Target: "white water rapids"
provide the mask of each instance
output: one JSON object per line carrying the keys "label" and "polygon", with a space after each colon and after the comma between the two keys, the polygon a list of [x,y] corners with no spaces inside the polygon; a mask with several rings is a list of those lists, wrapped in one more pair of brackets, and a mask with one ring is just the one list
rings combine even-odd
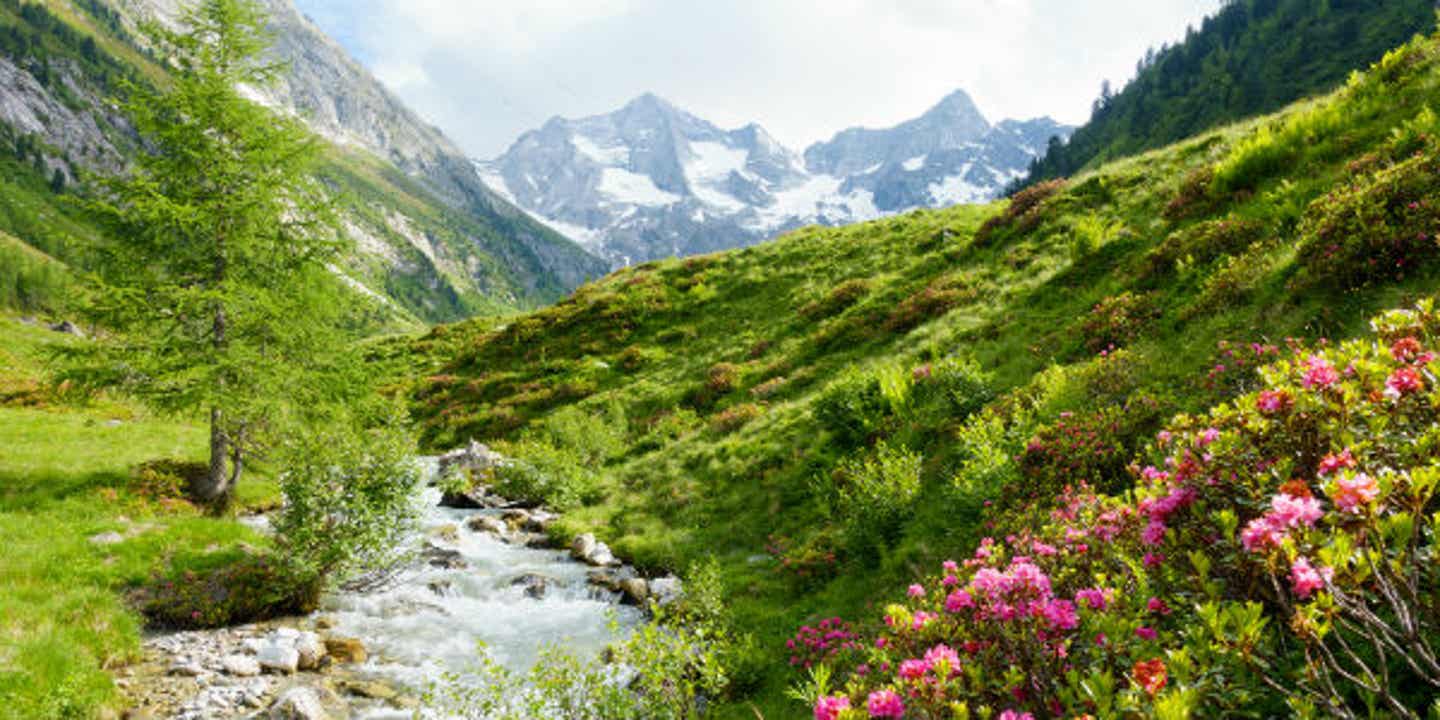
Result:
{"label": "white water rapids", "polygon": [[[354,670],[360,675],[386,681],[417,695],[446,673],[462,673],[474,665],[481,641],[495,661],[522,673],[533,664],[541,648],[554,643],[581,655],[593,655],[616,638],[610,627],[613,618],[624,631],[642,620],[639,610],[615,603],[616,596],[587,582],[588,567],[571,559],[565,551],[529,548],[505,543],[494,535],[469,529],[465,521],[476,514],[499,514],[497,510],[461,510],[438,506],[440,491],[428,486],[422,496],[421,532],[412,540],[420,548],[426,543],[458,552],[466,567],[453,569],[422,564],[408,571],[387,589],[370,593],[334,593],[323,601],[321,612],[335,620],[333,634],[361,639],[370,657]],[[531,573],[547,580],[543,598],[530,597],[515,580]],[[378,706],[360,709],[359,717],[408,719],[412,713]],[[447,540],[439,530],[450,524],[459,532]]]}

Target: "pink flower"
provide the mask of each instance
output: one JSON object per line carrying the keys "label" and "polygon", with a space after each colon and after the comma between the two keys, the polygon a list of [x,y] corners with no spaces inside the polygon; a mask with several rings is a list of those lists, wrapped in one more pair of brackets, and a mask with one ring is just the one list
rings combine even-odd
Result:
{"label": "pink flower", "polygon": [[1198,444],[1203,447],[1213,443],[1220,437],[1220,431],[1213,427],[1211,427],[1204,430],[1198,440]]}
{"label": "pink flower", "polygon": [[996,720],[1035,720],[1033,714],[1026,712],[1018,712],[1014,710],[1008,709],[998,715]]}
{"label": "pink flower", "polygon": [[1291,572],[1292,587],[1297,596],[1302,599],[1308,598],[1316,590],[1323,589],[1324,585],[1333,576],[1333,571],[1329,567],[1314,568],[1304,556],[1297,558],[1292,565]]}
{"label": "pink flower", "polygon": [[1166,526],[1162,521],[1156,520],[1152,520],[1146,527],[1142,533],[1141,539],[1144,544],[1152,546],[1157,546],[1162,544],[1166,531]]}
{"label": "pink flower", "polygon": [[1259,392],[1256,402],[1257,409],[1264,414],[1276,414],[1282,412],[1288,408],[1291,402],[1289,396],[1283,391],[1276,391],[1267,390]]}
{"label": "pink flower", "polygon": [[1332,454],[1328,454],[1322,458],[1318,470],[1319,474],[1324,475],[1328,475],[1345,468],[1352,468],[1356,467],[1356,462],[1350,450],[1346,449],[1338,455]]}
{"label": "pink flower", "polygon": [[1164,601],[1157,597],[1151,597],[1147,603],[1147,607],[1150,612],[1166,615],[1170,614],[1171,610]]}
{"label": "pink flower", "polygon": [[1166,556],[1161,553],[1146,552],[1143,557],[1143,563],[1145,567],[1156,567],[1163,564],[1165,562]]}
{"label": "pink flower", "polygon": [[1042,613],[1052,629],[1061,631],[1072,630],[1079,626],[1075,606],[1071,601],[1058,599],[1047,602],[1042,609]]}
{"label": "pink flower", "polygon": [[922,629],[939,616],[935,614],[925,611],[917,611],[913,617],[912,626],[913,631]]}
{"label": "pink flower", "polygon": [[1391,354],[1394,359],[1399,362],[1409,362],[1418,356],[1423,349],[1419,341],[1413,337],[1405,337],[1395,342],[1390,349]]}
{"label": "pink flower", "polygon": [[1257,552],[1269,547],[1278,546],[1283,540],[1286,534],[1283,527],[1277,527],[1271,521],[1269,515],[1251,520],[1241,532],[1241,540],[1243,548],[1249,552]]}
{"label": "pink flower", "polygon": [[1318,388],[1322,389],[1327,388],[1339,380],[1339,375],[1331,364],[1322,357],[1317,355],[1311,355],[1306,362],[1307,370],[1303,378],[1302,384],[1307,389]]}
{"label": "pink flower", "polygon": [[924,662],[939,676],[943,679],[954,673],[960,667],[960,660],[957,652],[945,644],[937,644],[927,651],[924,656]]}
{"label": "pink flower", "polygon": [[919,584],[911,584],[907,591],[907,595],[912,598],[921,598],[926,595],[925,588]]}
{"label": "pink flower", "polygon": [[908,659],[901,662],[897,673],[903,678],[907,680],[914,681],[923,678],[930,668],[930,664],[924,660],[918,659]]}
{"label": "pink flower", "polygon": [[874,691],[869,694],[866,705],[870,718],[889,718],[898,719],[904,717],[905,707],[899,695],[892,690],[885,689]]}
{"label": "pink flower", "polygon": [[1077,604],[1081,604],[1089,607],[1090,609],[1103,611],[1106,607],[1106,601],[1105,594],[1102,590],[1095,588],[1087,588],[1077,591],[1076,596],[1075,595]]}
{"label": "pink flower", "polygon": [[1312,497],[1297,497],[1283,493],[1273,496],[1271,505],[1272,509],[1270,515],[1278,522],[1287,527],[1293,528],[1302,525],[1310,527],[1324,515],[1318,500]]}
{"label": "pink flower", "polygon": [[1157,634],[1155,630],[1149,627],[1142,626],[1137,628],[1135,632],[1136,636],[1143,640],[1156,640]]}
{"label": "pink flower", "polygon": [[1336,478],[1335,487],[1332,497],[1337,507],[1346,512],[1359,513],[1362,506],[1370,504],[1378,495],[1379,491],[1377,482],[1373,478],[1363,473],[1349,477],[1343,476]]}
{"label": "pink flower", "polygon": [[817,699],[814,709],[814,720],[836,720],[843,711],[850,708],[850,699],[846,696],[825,696]]}
{"label": "pink flower", "polygon": [[959,584],[959,578],[953,574],[947,574],[942,580],[942,587],[953,587]]}
{"label": "pink flower", "polygon": [[1418,372],[1410,367],[1401,367],[1393,372],[1387,380],[1385,395],[1394,399],[1419,391],[1423,388],[1423,380]]}
{"label": "pink flower", "polygon": [[974,607],[974,602],[972,596],[966,590],[955,590],[948,595],[944,604],[944,609],[950,613],[957,613],[966,608]]}
{"label": "pink flower", "polygon": [[959,566],[955,561],[951,560],[947,560],[942,563],[943,568],[946,573],[953,573],[957,571]]}

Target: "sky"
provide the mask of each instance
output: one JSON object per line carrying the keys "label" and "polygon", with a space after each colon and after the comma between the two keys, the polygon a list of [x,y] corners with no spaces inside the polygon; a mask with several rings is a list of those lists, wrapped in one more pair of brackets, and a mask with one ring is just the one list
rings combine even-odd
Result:
{"label": "sky", "polygon": [[1183,38],[1186,27],[1218,9],[1222,0],[295,0],[298,6],[413,108],[477,158],[500,155],[519,135],[558,115],[572,118],[611,112],[642,93],[652,92],[696,115],[728,129],[756,122],[796,151],[851,126],[886,127],[917,116],[955,89],[965,89],[991,121],[1048,115],[1066,123],[1083,123],[1104,79],[1122,86],[1147,48]]}

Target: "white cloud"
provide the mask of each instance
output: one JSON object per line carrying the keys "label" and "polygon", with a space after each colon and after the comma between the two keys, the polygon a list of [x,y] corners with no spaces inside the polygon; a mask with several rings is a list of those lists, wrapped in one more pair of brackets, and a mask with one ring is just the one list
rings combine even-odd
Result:
{"label": "white cloud", "polygon": [[757,121],[787,145],[797,149],[852,125],[884,126],[916,116],[955,88],[967,89],[990,118],[1048,116],[1071,122],[1083,121],[1103,79],[1123,83],[1146,48],[1182,37],[1185,27],[1218,8],[1218,0],[873,0],[366,0],[296,0],[328,31],[339,37],[411,105],[479,157],[498,154],[521,133],[556,115],[572,117],[611,111],[642,92],[652,91],[701,116],[728,127]]}

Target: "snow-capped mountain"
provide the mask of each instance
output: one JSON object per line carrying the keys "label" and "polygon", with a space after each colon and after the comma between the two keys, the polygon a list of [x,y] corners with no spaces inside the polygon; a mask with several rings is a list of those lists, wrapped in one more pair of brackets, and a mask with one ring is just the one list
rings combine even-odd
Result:
{"label": "snow-capped mountain", "polygon": [[846,224],[918,208],[990,200],[1022,173],[1053,135],[1067,136],[1071,129],[1046,118],[990,124],[963,91],[957,91],[919,118],[885,130],[851,128],[798,154],[784,147],[755,123],[735,130],[724,130],[647,93],[614,113],[575,120],[556,118],[520,137],[501,158],[477,164],[487,184],[547,224],[618,266],[671,255],[682,256],[753,244],[803,224]]}

